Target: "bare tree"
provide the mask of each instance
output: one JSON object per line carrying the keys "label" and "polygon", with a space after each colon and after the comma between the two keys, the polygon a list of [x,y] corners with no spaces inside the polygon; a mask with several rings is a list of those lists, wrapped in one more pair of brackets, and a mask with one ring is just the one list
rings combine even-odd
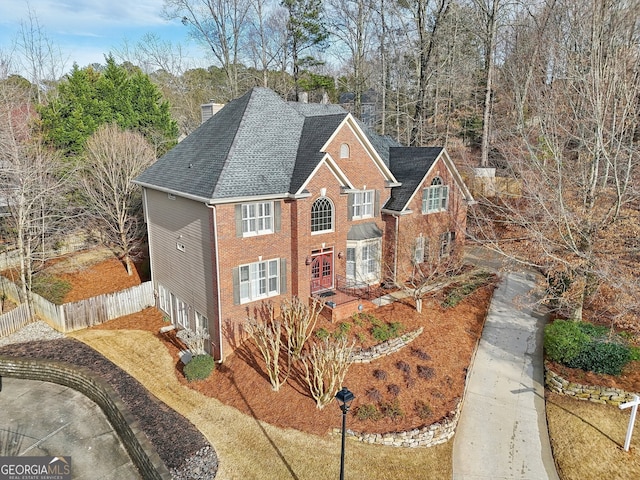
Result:
{"label": "bare tree", "polygon": [[282,322],[276,318],[274,306],[272,303],[262,305],[257,314],[247,320],[246,325],[247,331],[253,341],[262,355],[270,382],[274,391],[278,391],[280,387],[286,380],[288,374],[282,371],[280,364],[280,356],[283,345],[283,333]]}
{"label": "bare tree", "polygon": [[31,306],[31,291],[33,276],[37,266],[55,254],[52,246],[56,240],[60,238],[61,224],[64,217],[64,198],[70,172],[62,173],[59,157],[46,149],[31,130],[29,124],[34,114],[29,101],[29,92],[7,81],[0,83],[0,196],[9,213],[3,220],[15,247],[19,260],[19,274],[23,300]]}
{"label": "bare tree", "polygon": [[62,76],[67,62],[58,46],[53,43],[40,23],[37,14],[28,7],[28,19],[21,21],[17,41],[18,53],[24,68],[28,73],[35,92],[34,93],[38,103],[44,102],[43,95]]}
{"label": "bare tree", "polygon": [[615,284],[612,274],[625,277],[637,292],[637,279],[631,266],[637,259],[637,248],[631,239],[637,235],[639,193],[637,188],[640,160],[637,136],[639,126],[637,111],[640,86],[637,16],[639,2],[594,1],[585,4],[571,0],[558,0],[547,37],[553,42],[544,59],[544,68],[532,79],[529,90],[528,114],[523,128],[511,132],[503,125],[501,151],[509,160],[510,173],[521,181],[522,197],[514,199],[499,199],[485,202],[487,210],[478,209],[477,213],[490,212],[490,222],[476,222],[476,232],[482,240],[544,270],[548,274],[547,299],[571,318],[582,320],[584,303],[604,286]]}
{"label": "bare tree", "polygon": [[193,37],[208,47],[216,60],[224,71],[226,76],[228,89],[228,98],[223,99],[224,101],[238,97],[239,91],[238,67],[242,60],[243,44],[247,27],[247,20],[250,8],[250,1],[244,0],[164,0],[164,11],[166,16],[171,19],[180,19],[184,25],[188,27]]}
{"label": "bare tree", "polygon": [[317,408],[321,409],[332,401],[336,393],[340,389],[349,367],[353,362],[352,355],[354,343],[348,344],[346,339],[332,341],[328,339],[312,344],[307,354],[301,358],[304,369],[306,382],[312,396],[316,401]]}
{"label": "bare tree", "polygon": [[124,261],[130,276],[133,272],[132,252],[138,244],[142,234],[142,201],[140,188],[131,181],[155,160],[154,150],[141,134],[121,130],[116,124],[107,124],[99,128],[88,141],[86,147],[87,162],[80,178],[81,184],[87,197],[87,201],[92,213],[105,228],[108,241],[117,248]]}
{"label": "bare tree", "polygon": [[287,347],[289,355],[292,359],[299,359],[306,343],[310,337],[316,324],[324,304],[316,299],[311,300],[311,305],[300,300],[299,297],[294,297],[290,300],[286,300],[281,303],[281,311],[282,323],[287,341]]}

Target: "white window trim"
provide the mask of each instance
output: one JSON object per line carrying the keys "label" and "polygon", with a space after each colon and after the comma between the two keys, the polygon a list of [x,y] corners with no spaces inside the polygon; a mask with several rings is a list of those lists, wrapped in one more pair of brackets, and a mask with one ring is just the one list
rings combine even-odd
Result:
{"label": "white window trim", "polygon": [[[242,214],[242,233],[243,237],[246,237],[270,234],[274,232],[274,224],[275,220],[274,215],[274,206],[273,202],[257,202],[253,203],[242,204],[241,210]],[[270,212],[265,215],[264,212],[267,207]],[[265,223],[269,223],[269,227],[265,229]],[[252,208],[254,213],[249,212]],[[253,227],[251,227],[251,222],[253,222]]]}
{"label": "white window trim", "polygon": [[[373,218],[374,216],[375,190],[361,190],[353,193],[352,219],[360,219]],[[366,196],[370,196],[370,201],[366,201]],[[369,211],[365,213],[365,207]]]}
{"label": "white window trim", "polygon": [[208,320],[206,316],[197,311],[195,311],[195,325],[196,333],[203,333],[207,334],[208,332]]}
{"label": "white window trim", "polygon": [[313,207],[319,200],[324,199],[329,203],[331,209],[330,228],[328,229],[313,231],[311,231],[311,235],[315,235],[333,232],[334,231],[335,217],[335,208],[333,203],[328,197],[324,196],[315,200],[312,205],[312,209],[311,216],[312,214],[311,228],[313,228]]}
{"label": "white window trim", "polygon": [[345,143],[342,143],[340,147],[340,158],[342,159],[346,159],[350,158],[350,148],[349,144]]}
{"label": "white window trim", "polygon": [[[347,243],[347,250],[351,249],[355,249],[355,277],[351,276],[347,274],[347,279],[369,284],[380,282],[381,258],[381,238],[374,238],[355,242],[351,241]],[[365,259],[364,254],[371,246],[375,246],[375,259]],[[371,263],[373,261],[373,271],[370,271]]]}
{"label": "white window trim", "polygon": [[[279,295],[280,293],[280,259],[272,259],[268,260],[239,266],[239,299],[241,304],[252,302],[257,300]],[[248,274],[247,280],[243,280],[243,271]],[[275,278],[275,289],[270,285]]]}
{"label": "white window trim", "polygon": [[[440,178],[436,177],[430,186],[425,188],[423,191],[422,202],[422,213],[427,214],[441,212],[448,210],[449,200],[449,187],[443,184]],[[434,184],[437,180],[441,183]]]}
{"label": "white window trim", "polygon": [[161,284],[158,284],[159,308],[163,313],[170,317],[172,312],[171,305],[171,298],[169,290]]}

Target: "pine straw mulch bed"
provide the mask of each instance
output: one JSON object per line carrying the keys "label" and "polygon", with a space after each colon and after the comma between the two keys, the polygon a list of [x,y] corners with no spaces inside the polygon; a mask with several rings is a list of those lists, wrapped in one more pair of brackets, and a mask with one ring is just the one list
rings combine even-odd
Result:
{"label": "pine straw mulch bed", "polygon": [[[405,431],[431,424],[448,417],[455,408],[463,395],[468,367],[482,330],[494,286],[491,284],[480,288],[455,307],[446,309],[441,306],[443,296],[424,301],[422,314],[418,314],[407,299],[369,312],[381,321],[401,323],[406,333],[423,326],[424,332],[408,346],[393,354],[368,364],[353,364],[343,382],[356,396],[351,409],[353,416],[349,421],[349,428],[357,432],[380,433]],[[207,396],[214,397],[248,415],[276,426],[324,436],[340,423],[338,404],[318,410],[304,383],[300,366],[296,367],[277,393],[272,390],[260,355],[252,342],[245,342],[217,368],[207,380],[188,383],[184,377],[178,351],[184,348],[173,332],[160,335],[159,328],[168,324],[163,322],[161,313],[153,308],[91,328],[98,329],[148,330],[161,340],[175,360],[175,374],[179,382]],[[388,415],[378,420],[358,420],[355,415],[359,407],[366,404],[376,406],[379,411],[387,409]],[[339,325],[320,320],[316,328],[336,329]],[[359,327],[353,324],[349,335],[356,336]]]}
{"label": "pine straw mulch bed", "polygon": [[152,395],[135,379],[90,347],[74,339],[61,339],[48,341],[38,341],[8,345],[0,348],[0,355],[61,361],[86,369],[109,384],[117,393],[133,417],[137,419],[142,430],[156,450],[161,459],[169,469],[182,467],[184,461],[209,443],[199,430],[186,419]]}

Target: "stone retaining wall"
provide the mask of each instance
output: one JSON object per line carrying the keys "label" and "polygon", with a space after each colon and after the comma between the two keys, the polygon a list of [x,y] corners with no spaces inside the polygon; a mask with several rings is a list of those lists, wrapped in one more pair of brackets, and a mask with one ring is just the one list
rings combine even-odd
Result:
{"label": "stone retaining wall", "polygon": [[386,356],[396,352],[413,341],[416,338],[423,332],[423,327],[421,327],[416,330],[402,335],[400,337],[389,340],[376,345],[368,349],[363,349],[353,352],[352,359],[354,363],[368,363],[384,356]]}
{"label": "stone retaining wall", "polygon": [[[402,432],[393,432],[380,434],[366,433],[359,433],[351,430],[347,430],[347,436],[364,443],[375,444],[379,444],[388,446],[413,448],[420,447],[432,447],[446,442],[454,436],[460,413],[462,402],[458,401],[456,408],[446,417],[440,421],[424,427]],[[336,435],[341,435],[341,428],[334,428],[332,433]]]}
{"label": "stone retaining wall", "polygon": [[617,388],[609,387],[583,385],[581,384],[570,382],[548,368],[546,361],[545,364],[545,386],[553,392],[574,397],[581,400],[585,400],[597,403],[614,405],[618,406],[622,403],[633,400],[633,394]]}
{"label": "stone retaining wall", "polygon": [[100,407],[119,436],[132,460],[145,480],[170,480],[171,476],[168,470],[140,428],[137,421],[130,414],[127,408],[121,401],[111,386],[84,370],[63,362],[43,360],[20,359],[0,356],[0,377],[4,376],[55,383],[72,388],[80,392],[96,403]]}

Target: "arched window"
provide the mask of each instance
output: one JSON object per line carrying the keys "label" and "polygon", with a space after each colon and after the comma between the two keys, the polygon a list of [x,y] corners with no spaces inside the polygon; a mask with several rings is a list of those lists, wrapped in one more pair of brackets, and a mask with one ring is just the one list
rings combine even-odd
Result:
{"label": "arched window", "polygon": [[346,143],[342,143],[340,147],[340,158],[344,159],[346,158],[350,158],[350,148],[348,144]]}
{"label": "arched window", "polygon": [[325,197],[321,197],[314,202],[311,209],[311,232],[316,233],[330,231],[333,229],[333,207],[331,201]]}
{"label": "arched window", "polygon": [[424,214],[443,211],[447,210],[448,206],[449,186],[444,185],[440,177],[435,177],[432,181],[430,187],[428,187],[423,190],[422,206],[422,213]]}

